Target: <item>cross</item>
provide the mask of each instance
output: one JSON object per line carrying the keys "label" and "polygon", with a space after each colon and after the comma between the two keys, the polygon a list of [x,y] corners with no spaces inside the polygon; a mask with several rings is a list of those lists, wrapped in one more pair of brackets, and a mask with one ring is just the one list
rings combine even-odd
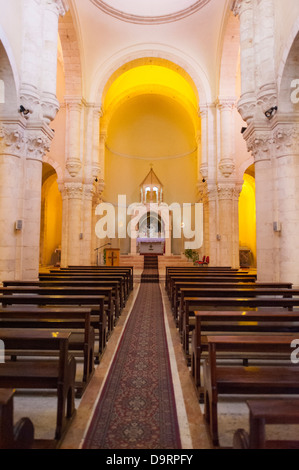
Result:
{"label": "cross", "polygon": [[108,257],[110,261],[111,259],[111,266],[114,266],[114,260],[118,259],[117,258],[117,256],[113,251],[109,257]]}

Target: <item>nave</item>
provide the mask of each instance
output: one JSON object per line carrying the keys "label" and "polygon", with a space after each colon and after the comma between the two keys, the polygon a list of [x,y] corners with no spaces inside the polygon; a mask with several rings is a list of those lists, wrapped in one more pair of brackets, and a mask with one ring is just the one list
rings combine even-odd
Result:
{"label": "nave", "polygon": [[[158,283],[153,283],[151,278],[145,278],[145,283],[149,283],[152,300],[154,300],[153,287],[161,291],[163,311],[169,355],[181,445],[181,449],[199,449],[232,448],[235,444],[234,437],[238,428],[249,432],[249,413],[246,404],[246,397],[236,394],[229,394],[223,397],[219,397],[218,408],[218,421],[219,443],[213,445],[209,428],[204,417],[205,408],[203,403],[199,401],[198,390],[194,385],[194,378],[192,369],[185,353],[177,323],[174,318],[174,311],[166,288],[167,284],[167,276]],[[135,278],[133,289],[128,297],[126,305],[118,319],[110,336],[103,354],[82,396],[75,399],[76,412],[65,435],[56,446],[61,449],[80,449],[86,447],[86,437],[96,410],[96,406],[107,379],[110,370],[116,356],[116,351],[120,349],[120,344],[127,332],[126,328],[133,311],[137,304],[142,285],[139,278]],[[29,413],[31,418],[34,423],[36,438],[41,439],[51,439],[55,425],[55,394],[45,391],[41,395],[37,392],[20,391],[16,393],[14,416],[15,421]],[[222,272],[222,296],[224,291],[224,285],[228,287],[227,292],[232,293],[231,283],[232,277],[241,276],[240,289],[244,288],[247,275],[247,293],[252,289],[250,280],[254,273],[247,274],[243,272],[226,273]],[[193,268],[192,273],[198,280],[203,276],[205,281],[201,279],[198,284],[210,283],[216,292],[215,273],[207,275],[207,269],[203,275],[199,268]],[[272,432],[277,439],[282,436],[286,439],[288,434],[290,440],[294,429],[289,426],[285,427],[276,426]],[[287,321],[287,310],[276,307],[267,311],[267,315],[272,315],[272,319],[284,317]],[[294,289],[294,297],[283,301],[295,304],[293,312],[289,313],[295,320],[298,301],[298,292]],[[136,315],[145,315],[150,308],[148,300],[140,303]],[[113,422],[112,425],[112,439],[106,447],[100,445],[93,448],[118,448],[119,440],[113,443]],[[256,312],[256,307],[247,312],[247,316],[254,315],[259,318],[262,325],[264,312]],[[141,448],[140,443],[135,446],[130,438],[128,443],[122,443],[122,448]],[[249,322],[242,322],[249,332],[253,324]],[[276,303],[278,298],[281,285],[271,286],[277,290]],[[224,298],[214,298],[215,305]],[[272,325],[273,331],[281,326],[276,322],[276,327]],[[148,442],[143,440],[143,448],[147,448]],[[253,288],[261,290],[257,282]],[[106,418],[107,424],[110,418],[109,413]],[[160,448],[156,442],[153,448]],[[204,298],[200,298],[199,302],[205,302]],[[192,352],[193,342],[189,343]],[[219,315],[223,315],[227,312],[222,311]],[[145,364],[145,356],[141,357]],[[262,291],[258,297],[263,297]],[[113,405],[110,411],[113,415]],[[237,309],[233,314],[238,315]],[[122,358],[124,366],[126,360]],[[78,367],[82,365],[78,360]],[[201,292],[198,286],[197,293]],[[168,444],[167,448],[173,448]],[[271,303],[269,297],[267,301]]]}

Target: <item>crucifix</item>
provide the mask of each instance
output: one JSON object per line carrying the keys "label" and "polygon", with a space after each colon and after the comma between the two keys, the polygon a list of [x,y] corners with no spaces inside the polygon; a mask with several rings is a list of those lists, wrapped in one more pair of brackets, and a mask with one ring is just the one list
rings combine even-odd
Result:
{"label": "crucifix", "polygon": [[111,262],[111,266],[114,266],[114,261],[117,260],[118,257],[117,256],[113,251],[108,258]]}

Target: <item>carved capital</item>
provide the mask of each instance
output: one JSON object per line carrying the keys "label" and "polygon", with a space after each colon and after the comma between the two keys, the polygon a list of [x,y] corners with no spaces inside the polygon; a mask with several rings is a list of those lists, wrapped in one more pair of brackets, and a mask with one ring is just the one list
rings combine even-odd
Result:
{"label": "carved capital", "polygon": [[24,153],[24,147],[26,142],[24,135],[24,129],[19,126],[18,129],[15,123],[8,124],[0,123],[0,154],[6,154],[13,155],[19,157]]}
{"label": "carved capital", "polygon": [[234,162],[230,159],[226,158],[228,159],[222,159],[219,164],[219,168],[223,176],[224,176],[227,178],[231,176],[235,170],[235,166]]}
{"label": "carved capital", "polygon": [[251,123],[253,119],[255,114],[256,104],[256,97],[250,93],[251,94],[243,94],[239,101],[238,100],[237,108],[243,120],[249,124]]}
{"label": "carved capital", "polygon": [[262,161],[269,160],[271,159],[271,148],[273,141],[271,133],[267,132],[259,134],[254,133],[248,138],[247,143],[247,147],[249,152],[251,152],[255,160],[255,163]]}
{"label": "carved capital", "polygon": [[217,189],[218,191],[218,196],[219,200],[231,200],[234,198],[235,194],[235,185],[227,185],[219,184]]}
{"label": "carved capital", "polygon": [[293,125],[291,126],[280,126],[275,129],[273,136],[273,142],[275,147],[277,151],[276,153],[277,157],[294,154],[297,155],[299,154],[299,125]]}
{"label": "carved capital", "polygon": [[42,101],[41,105],[43,114],[43,116],[47,124],[54,120],[59,110],[60,106],[60,105],[57,99],[54,95],[48,93],[44,93],[42,97]]}
{"label": "carved capital", "polygon": [[81,163],[80,159],[76,158],[69,158],[66,163],[66,168],[71,177],[73,177],[77,176],[80,171],[82,167],[82,163]]}
{"label": "carved capital", "polygon": [[51,139],[40,131],[35,131],[26,136],[27,150],[27,159],[31,159],[41,161],[46,153],[50,151]]}
{"label": "carved capital", "polygon": [[82,183],[78,183],[72,182],[74,183],[65,183],[64,186],[63,191],[65,196],[69,199],[82,199],[83,191],[83,187]]}
{"label": "carved capital", "polygon": [[249,9],[252,9],[253,7],[252,0],[235,0],[233,3],[232,8],[232,12],[233,12],[235,16],[239,16],[240,17],[243,12]]}
{"label": "carved capital", "polygon": [[68,2],[67,0],[46,0],[46,8],[48,8],[55,12],[57,15],[58,16],[64,16],[69,9]]}

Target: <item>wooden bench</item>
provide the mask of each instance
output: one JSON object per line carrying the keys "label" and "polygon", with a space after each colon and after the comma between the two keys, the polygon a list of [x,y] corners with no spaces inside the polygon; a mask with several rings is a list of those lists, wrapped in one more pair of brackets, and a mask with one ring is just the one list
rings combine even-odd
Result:
{"label": "wooden bench", "polygon": [[201,275],[187,274],[189,275],[176,274],[178,275],[170,276],[169,278],[166,291],[170,299],[173,287],[173,283],[180,281],[193,282],[220,283],[228,282],[232,283],[241,282],[252,283],[256,282],[256,275],[229,276],[224,274],[207,275],[209,276]]}
{"label": "wooden bench", "polygon": [[[266,289],[263,293],[256,289],[251,291],[242,292],[238,291],[235,292],[235,297],[229,296],[232,291],[223,291],[228,296],[218,297],[216,293],[209,297],[184,297],[182,309],[183,310],[180,314],[179,328],[183,346],[183,349],[187,357],[189,356],[189,349],[190,331],[195,327],[195,321],[191,325],[190,316],[196,311],[211,308],[215,310],[222,310],[225,308],[240,310],[241,309],[246,310],[267,307],[285,308],[292,311],[294,307],[299,306],[299,298],[292,297],[294,290],[282,290],[278,293],[279,289],[272,291],[272,297]],[[208,295],[203,292],[202,295]],[[287,295],[291,297],[283,297]]]}
{"label": "wooden bench", "polygon": [[129,287],[129,281],[126,276],[121,274],[117,275],[111,274],[112,275],[89,274],[83,274],[61,273],[55,274],[39,274],[39,281],[57,281],[88,282],[97,282],[110,280],[119,281],[120,283],[120,299],[122,306],[124,306],[128,297],[130,292]]}
{"label": "wooden bench", "polygon": [[217,412],[218,402],[218,397],[221,395],[280,395],[299,394],[299,366],[292,364],[290,358],[285,365],[279,365],[275,364],[250,367],[218,365],[217,355],[222,352],[239,353],[251,352],[268,353],[291,354],[291,342],[299,336],[285,334],[277,336],[273,335],[239,336],[207,336],[209,351],[208,359],[204,363],[203,371],[204,381],[204,417],[209,425],[211,438],[214,446],[219,446],[218,425],[218,416]]}
{"label": "wooden bench", "polygon": [[57,392],[57,411],[55,435],[55,440],[60,440],[64,435],[75,412],[75,405],[74,401],[75,393],[75,385],[76,363],[75,358],[70,354],[68,349],[70,333],[65,332],[59,333],[42,330],[32,330],[0,329],[0,337],[3,341],[7,350],[21,351],[25,350],[46,351],[54,350],[59,351],[59,355],[58,360],[34,357],[34,360],[8,361],[0,365],[0,387],[5,388],[28,389],[55,389]]}
{"label": "wooden bench", "polygon": [[69,296],[75,295],[78,296],[97,296],[104,297],[104,306],[108,320],[108,329],[109,333],[113,330],[116,319],[115,316],[115,310],[113,309],[112,294],[112,287],[97,287],[99,288],[88,287],[50,286],[46,287],[34,286],[12,286],[10,287],[0,287],[0,300],[5,307],[3,296],[7,297],[9,295],[15,296],[22,294],[34,294],[42,296],[60,296],[58,295]]}
{"label": "wooden bench", "polygon": [[[292,289],[293,283],[254,283],[234,282],[235,283],[229,282],[209,283],[197,281],[197,282],[178,281],[173,284],[171,296],[171,304],[175,320],[177,321],[178,317],[178,313],[181,297],[181,289],[211,289],[209,288],[218,289],[255,289],[259,288],[282,289]],[[195,291],[191,291],[191,295],[193,295]]]}
{"label": "wooden bench", "polygon": [[58,280],[38,281],[2,281],[3,287],[78,287],[83,288],[87,287],[89,288],[108,287],[112,287],[112,298],[115,305],[115,316],[118,318],[124,305],[124,299],[121,294],[122,294],[121,285],[122,277],[117,280],[109,280],[87,281],[66,280],[62,279]]}
{"label": "wooden bench", "polygon": [[[111,276],[119,275],[123,276],[126,282],[128,294],[133,288],[133,283],[134,279],[133,272],[133,268],[121,267],[100,267],[95,269],[84,269],[80,268],[76,269],[64,268],[54,269],[50,269],[49,272],[50,274],[59,275],[65,275],[78,276],[76,275],[83,276],[81,275],[88,276],[96,276],[103,275],[108,277]],[[44,274],[40,273],[40,276]]]}
{"label": "wooden bench", "polygon": [[[284,309],[279,309],[265,310],[261,309],[257,311],[195,311],[195,326],[192,337],[191,358],[191,372],[198,394],[202,393],[202,387],[200,371],[203,358],[203,354],[208,352],[207,334],[218,335],[229,334],[231,335],[265,333],[275,334],[279,333],[299,333],[299,312],[289,312]],[[244,363],[248,364],[249,355],[238,354],[238,356]],[[228,354],[226,357],[234,358],[236,357]],[[258,358],[251,354],[250,359]]]}
{"label": "wooden bench", "polygon": [[270,440],[266,438],[266,425],[299,425],[299,400],[286,398],[278,399],[266,398],[268,399],[256,399],[248,400],[247,403],[249,410],[249,434],[243,429],[237,430],[234,435],[233,444],[234,449],[299,449],[299,438],[295,439],[290,439]]}
{"label": "wooden bench", "polygon": [[106,345],[107,337],[106,326],[106,312],[104,306],[105,296],[63,295],[47,295],[25,294],[21,294],[17,295],[2,295],[1,298],[2,306],[13,305],[17,305],[30,306],[37,305],[41,307],[54,306],[58,307],[73,306],[90,307],[92,310],[92,318],[91,323],[95,330],[99,332],[98,339],[98,347],[99,353],[95,355],[96,362],[99,362],[99,357]]}
{"label": "wooden bench", "polygon": [[[0,328],[21,329],[29,328],[30,329],[51,329],[60,332],[64,330],[71,333],[69,340],[69,351],[76,357],[83,357],[83,368],[82,379],[75,383],[76,389],[76,396],[81,397],[94,372],[94,360],[95,354],[94,350],[95,342],[95,334],[94,329],[91,324],[91,309],[84,309],[75,307],[69,308],[42,308],[22,306],[20,307],[9,307],[0,309]],[[15,352],[11,352],[12,356],[16,359],[17,355]]]}
{"label": "wooden bench", "polygon": [[28,418],[22,418],[15,425],[14,423],[13,398],[16,390],[10,389],[0,389],[0,449],[31,449],[34,441],[34,427],[31,420]]}

